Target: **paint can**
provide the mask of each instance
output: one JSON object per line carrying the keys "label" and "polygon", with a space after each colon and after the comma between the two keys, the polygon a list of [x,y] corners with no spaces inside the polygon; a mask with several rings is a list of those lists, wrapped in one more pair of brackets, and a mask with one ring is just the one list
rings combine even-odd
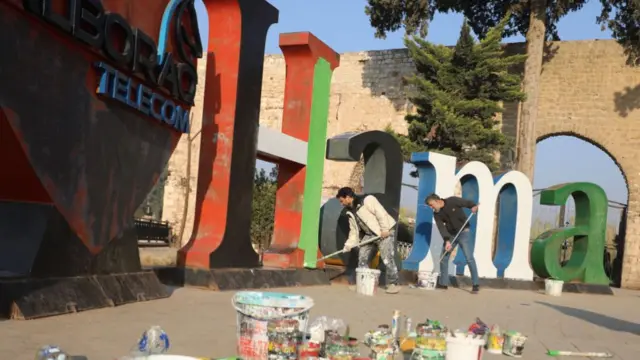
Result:
{"label": "paint can", "polygon": [[502,354],[512,357],[520,358],[522,355],[527,337],[518,332],[510,331],[504,334],[504,340],[503,349]]}
{"label": "paint can", "polygon": [[201,360],[204,358],[199,358],[188,356],[180,355],[158,354],[154,354],[152,355],[147,355],[136,357],[131,358],[131,360]]}
{"label": "paint can", "polygon": [[417,287],[421,289],[428,290],[435,290],[439,273],[435,271],[418,271],[418,278]]}
{"label": "paint can", "polygon": [[356,268],[356,293],[363,295],[372,296],[376,293],[379,281],[379,277],[382,271],[376,269],[362,268]]}
{"label": "paint can", "polygon": [[545,294],[551,296],[559,297],[562,295],[563,287],[564,282],[562,280],[552,279],[545,279]]}
{"label": "paint can", "polygon": [[487,339],[487,352],[493,354],[501,354],[503,350],[504,340],[504,336],[500,330],[496,325],[488,334]]}
{"label": "paint can", "polygon": [[289,353],[294,351],[297,346],[296,335],[306,333],[309,311],[314,304],[312,299],[305,296],[281,293],[259,292],[244,291],[236,293],[232,299],[232,304],[237,312],[237,352],[239,357],[245,360],[260,360],[269,358],[269,352]]}
{"label": "paint can", "polygon": [[446,352],[445,358],[448,360],[482,360],[485,341],[484,337],[478,338],[471,336],[465,336],[463,333],[456,336],[447,336],[446,341]]}
{"label": "paint can", "polygon": [[415,348],[411,355],[410,360],[445,360],[445,351],[439,351],[419,348]]}

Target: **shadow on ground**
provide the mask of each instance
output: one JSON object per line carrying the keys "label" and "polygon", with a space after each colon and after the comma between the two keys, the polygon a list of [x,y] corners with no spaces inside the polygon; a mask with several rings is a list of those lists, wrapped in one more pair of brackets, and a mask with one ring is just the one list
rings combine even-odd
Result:
{"label": "shadow on ground", "polygon": [[635,323],[586,310],[564,306],[538,301],[535,303],[546,306],[558,311],[563,314],[570,316],[589,322],[593,324],[613,331],[626,332],[636,335],[640,335],[640,324]]}

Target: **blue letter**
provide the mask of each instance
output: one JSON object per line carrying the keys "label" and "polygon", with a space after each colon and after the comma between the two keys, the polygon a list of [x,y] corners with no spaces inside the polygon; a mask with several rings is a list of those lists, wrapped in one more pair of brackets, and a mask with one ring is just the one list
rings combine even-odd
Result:
{"label": "blue letter", "polygon": [[189,111],[186,111],[183,107],[179,106],[176,106],[175,120],[175,124],[174,127],[178,130],[183,133],[189,133]]}
{"label": "blue letter", "polygon": [[116,70],[114,78],[113,85],[111,92],[111,96],[115,99],[123,103],[128,105],[128,101],[127,97],[128,93],[128,77],[122,73]]}
{"label": "blue letter", "polygon": [[[162,116],[162,120],[166,123],[172,126],[175,124],[176,106],[173,101],[167,99],[162,106],[161,111]],[[166,109],[170,109],[169,111]]]}
{"label": "blue letter", "polygon": [[164,120],[163,119],[163,115],[161,114],[162,110],[163,103],[165,100],[161,95],[157,93],[153,93],[151,97],[151,104],[150,111],[152,116],[156,119],[160,121]]}
{"label": "blue letter", "polygon": [[137,109],[146,115],[150,115],[151,109],[151,99],[152,93],[149,88],[142,84],[139,83],[137,93]]}
{"label": "blue letter", "polygon": [[97,69],[102,71],[98,88],[96,92],[99,95],[109,95],[110,83],[113,79],[113,75],[116,70],[103,62],[99,62],[94,64]]}

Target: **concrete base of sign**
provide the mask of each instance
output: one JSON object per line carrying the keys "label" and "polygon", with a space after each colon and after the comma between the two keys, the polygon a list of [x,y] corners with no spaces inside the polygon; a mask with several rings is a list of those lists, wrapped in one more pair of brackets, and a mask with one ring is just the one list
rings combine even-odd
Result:
{"label": "concrete base of sign", "polygon": [[25,320],[122,305],[130,303],[166,298],[170,295],[167,289],[152,271],[141,271],[143,272],[116,274],[70,277],[66,278],[12,278],[0,279],[0,317],[14,319]]}
{"label": "concrete base of sign", "polygon": [[[355,268],[350,270],[346,270],[345,267],[336,265],[326,265],[325,270],[329,273],[331,273],[331,284],[355,284],[355,277],[352,273],[350,279],[349,272],[354,272],[355,272]],[[414,272],[400,270],[399,275],[400,285],[406,286],[407,285],[414,284],[416,281],[416,276]],[[384,272],[382,272],[381,277],[379,283],[380,286],[385,286],[386,278],[385,280]],[[382,268],[378,268],[382,271],[384,271]]]}
{"label": "concrete base of sign", "polygon": [[[543,278],[530,281],[507,279],[488,279],[484,278],[480,280],[480,287],[484,288],[514,290],[544,291],[545,286]],[[615,295],[611,287],[604,285],[577,283],[564,283],[563,292],[568,293],[596,294],[601,295]],[[465,276],[451,276],[451,281],[452,287],[461,288],[471,288],[472,284],[470,278]]]}
{"label": "concrete base of sign", "polygon": [[[492,279],[482,278],[480,281],[480,288],[512,290],[526,290],[538,292],[543,291],[545,286],[544,280],[538,279],[530,281],[507,279]],[[605,295],[614,295],[613,290],[608,286],[591,284],[575,283],[564,283],[563,292],[570,293],[575,293]],[[349,280],[344,271],[344,267],[332,266],[327,266],[327,271],[333,271],[336,275],[333,276],[332,283],[341,284],[348,284]],[[450,281],[453,288],[471,289],[472,285],[470,278],[465,276],[451,276]],[[400,281],[401,285],[410,285],[417,283],[417,273],[410,271],[400,271]],[[383,286],[384,279],[381,280]]]}
{"label": "concrete base of sign", "polygon": [[172,286],[184,286],[201,288],[218,291],[249,289],[259,289],[323,285],[330,285],[332,276],[336,276],[340,273],[332,270],[288,269],[257,268],[251,269],[216,269],[206,270],[193,268],[169,267],[165,268],[158,268],[154,270],[164,284]]}

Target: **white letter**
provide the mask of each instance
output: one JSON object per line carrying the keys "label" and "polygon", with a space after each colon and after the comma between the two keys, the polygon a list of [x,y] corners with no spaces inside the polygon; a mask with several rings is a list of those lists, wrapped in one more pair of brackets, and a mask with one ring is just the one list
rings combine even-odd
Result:
{"label": "white letter", "polygon": [[[456,173],[455,169],[456,157],[433,153],[428,153],[419,157],[424,158],[423,162],[429,162],[433,168],[432,175],[436,179],[420,179],[420,186],[427,185],[435,181],[435,193],[444,198],[453,195],[456,184],[460,181],[463,186],[463,193],[468,199],[476,200],[480,204],[476,218],[471,222],[476,224],[474,253],[480,277],[489,278],[503,277],[515,279],[533,280],[533,272],[529,264],[529,242],[532,211],[532,187],[528,178],[520,172],[512,171],[494,178],[485,164],[478,162],[470,162]],[[442,239],[435,225],[432,229],[430,253],[420,264],[419,270],[439,270],[433,265],[438,263],[442,246]],[[496,243],[496,254],[495,261],[492,255],[493,232],[495,221],[495,212],[499,195],[501,199],[498,239]],[[423,205],[424,199],[418,199],[419,207]],[[454,269],[450,268],[450,275],[455,274]],[[498,268],[504,270],[504,274],[499,274]],[[467,266],[464,273],[470,274]],[[474,193],[477,196],[468,196]],[[426,165],[416,164],[422,167]]]}

